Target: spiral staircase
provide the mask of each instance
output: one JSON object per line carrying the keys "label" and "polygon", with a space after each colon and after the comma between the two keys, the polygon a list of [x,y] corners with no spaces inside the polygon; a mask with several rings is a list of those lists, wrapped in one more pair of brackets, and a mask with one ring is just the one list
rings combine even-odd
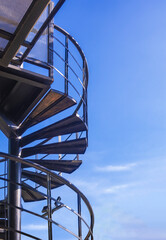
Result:
{"label": "spiral staircase", "polygon": [[[88,143],[87,89],[88,83],[88,68],[86,59],[79,45],[71,35],[54,23],[54,18],[66,0],[60,0],[54,3],[47,0],[10,1],[6,0],[0,8],[0,42],[0,129],[9,141],[9,153],[0,152],[0,192],[0,240],[49,239],[68,239],[93,240],[94,215],[90,204],[86,197],[76,186],[66,179],[67,174],[73,173],[82,163],[79,155],[85,153]],[[22,8],[21,15],[16,21],[10,19],[12,13],[3,11],[9,8],[17,13],[17,8]],[[45,229],[40,233],[32,228],[37,223]],[[47,56],[45,60],[41,59],[40,52],[44,51],[46,47]],[[42,47],[43,39],[47,41]],[[28,230],[25,226],[30,226]],[[39,25],[35,24],[41,21]]]}

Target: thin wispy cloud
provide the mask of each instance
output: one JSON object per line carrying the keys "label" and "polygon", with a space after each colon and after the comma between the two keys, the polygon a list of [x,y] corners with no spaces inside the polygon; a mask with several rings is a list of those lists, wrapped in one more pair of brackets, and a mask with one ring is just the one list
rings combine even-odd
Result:
{"label": "thin wispy cloud", "polygon": [[23,229],[28,230],[47,230],[48,229],[48,225],[46,224],[30,224],[22,226]]}
{"label": "thin wispy cloud", "polygon": [[109,194],[113,194],[118,192],[124,189],[126,189],[134,185],[132,184],[121,184],[123,185],[118,185],[103,189],[103,193]]}
{"label": "thin wispy cloud", "polygon": [[126,171],[130,171],[138,165],[138,163],[129,163],[131,164],[121,165],[115,165],[117,166],[112,165],[108,165],[103,167],[98,167],[98,165],[95,169],[96,171],[103,172],[117,172]]}

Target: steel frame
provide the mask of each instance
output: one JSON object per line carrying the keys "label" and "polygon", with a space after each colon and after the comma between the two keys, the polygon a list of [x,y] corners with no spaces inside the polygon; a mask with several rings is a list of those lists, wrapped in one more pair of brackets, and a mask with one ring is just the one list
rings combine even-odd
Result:
{"label": "steel frame", "polygon": [[[80,98],[76,108],[73,113],[75,116],[82,106],[83,112],[83,120],[85,124],[86,137],[88,137],[88,131],[87,126],[88,122],[87,113],[87,96],[88,74],[88,68],[86,59],[82,50],[76,41],[65,30],[53,24],[53,18],[66,0],[59,0],[55,7],[51,3],[48,8],[49,15],[31,42],[25,41],[26,36],[49,1],[50,0],[39,0],[33,2],[13,35],[3,30],[0,30],[0,37],[9,40],[9,43],[0,57],[0,75],[6,78],[12,77],[18,81],[42,87],[43,89],[41,93],[32,104],[30,107],[32,109],[39,101],[43,95],[49,88],[54,76],[54,71],[57,71],[60,75],[64,77],[64,96],[68,96],[69,92],[69,83],[78,94]],[[8,179],[0,177],[0,179],[6,181],[8,184],[8,200],[6,204],[8,207],[8,240],[20,240],[22,234],[28,237],[39,240],[40,239],[27,233],[21,232],[21,210],[42,218],[48,221],[48,239],[52,240],[52,228],[54,224],[67,231],[78,239],[82,240],[82,222],[88,227],[88,232],[84,240],[93,239],[93,235],[94,215],[91,206],[85,196],[73,185],[65,179],[60,176],[37,164],[20,158],[20,143],[18,138],[22,132],[19,132],[18,123],[14,124],[1,114],[0,117],[0,123],[1,129],[9,139],[9,154],[0,153],[0,157],[8,159]],[[47,177],[47,194],[40,193],[43,197],[47,199],[48,214],[40,215],[21,207],[21,187],[23,186],[21,182],[21,164],[23,164],[45,173]],[[77,195],[77,212],[61,202],[58,202],[58,206],[52,209],[51,202],[54,201],[58,201],[51,196],[51,179],[57,179],[74,191]],[[69,54],[71,54],[69,50],[69,41],[72,42],[80,54],[83,61],[83,66],[81,67],[75,59],[83,74],[83,82],[79,79],[79,81],[82,86],[82,93],[80,94],[69,78],[68,70],[71,69],[78,79],[76,74],[69,64]],[[52,219],[52,214],[59,209],[64,207],[74,213],[78,218],[78,235],[72,232],[59,224]],[[54,35],[54,30],[61,32],[65,37],[65,42],[64,46],[65,50],[65,57],[64,61],[65,67],[65,71],[64,75],[54,67],[54,63],[53,61],[55,53],[53,43],[55,38]],[[36,59],[30,58],[27,57],[30,52],[44,31],[48,26],[48,55],[47,62],[42,62]],[[23,64],[21,63],[26,62],[47,69],[50,77],[46,78],[42,77],[42,79],[36,74],[32,74],[24,70],[20,70],[16,65]],[[90,227],[81,216],[81,204],[82,200],[85,203],[89,211],[91,221],[90,222]],[[21,45],[27,47],[27,49],[23,55],[17,56],[17,59],[13,59]],[[38,148],[50,140],[52,138],[47,138],[39,144]],[[28,108],[20,121],[24,120],[30,110]],[[78,132],[75,135],[76,140],[81,140],[82,131],[79,136]],[[79,160],[78,151],[75,159]],[[7,68],[3,68],[6,67],[11,62],[12,64]],[[63,159],[66,154],[65,154],[59,158]],[[66,140],[67,141],[71,135],[69,135]],[[31,78],[29,79],[29,74],[31,74]]]}

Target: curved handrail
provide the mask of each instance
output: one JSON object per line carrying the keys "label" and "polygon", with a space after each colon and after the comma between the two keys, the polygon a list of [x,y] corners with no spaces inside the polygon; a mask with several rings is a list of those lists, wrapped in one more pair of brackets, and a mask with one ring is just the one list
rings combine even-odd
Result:
{"label": "curved handrail", "polygon": [[13,161],[28,165],[30,167],[34,168],[43,172],[49,175],[54,178],[55,178],[71,189],[76,193],[80,195],[81,198],[84,202],[87,207],[88,210],[90,214],[91,219],[90,226],[89,230],[85,238],[85,240],[86,240],[91,236],[93,240],[93,234],[92,236],[93,231],[94,221],[94,214],[91,206],[88,200],[85,196],[77,187],[67,180],[61,176],[55,173],[40,165],[36,163],[33,163],[27,160],[8,154],[1,152],[0,153],[0,157],[7,159],[9,159]]}
{"label": "curved handrail", "polygon": [[[88,67],[87,60],[84,54],[84,53],[81,48],[77,41],[66,31],[57,25],[54,24],[54,29],[55,29],[61,33],[69,39],[74,45],[77,49],[80,54],[81,58],[82,56],[83,64],[85,66],[83,66],[85,69],[86,78],[85,78],[86,80],[84,84],[85,84],[85,89],[87,89],[89,78]],[[77,106],[76,110],[73,112],[76,113],[78,111],[81,106],[83,102],[84,96],[83,97],[84,93],[83,91],[82,99],[81,97],[80,101]],[[86,123],[87,125],[87,120],[85,121]]]}
{"label": "curved handrail", "polygon": [[[84,117],[84,121],[88,126],[87,119],[87,92],[87,88],[89,80],[88,66],[86,57],[85,57],[84,53],[81,48],[77,41],[66,31],[60,27],[54,24],[54,29],[61,33],[62,34],[71,41],[71,42],[75,47],[79,53],[82,59],[83,63],[83,69],[81,69],[83,73],[83,84],[80,80],[80,79],[68,63],[63,59],[63,61],[71,70],[78,79],[81,84],[83,88],[83,90],[82,97],[78,92],[78,91],[71,81],[58,69],[53,65],[47,62],[42,62],[41,60],[33,58],[29,56],[28,57],[24,59],[24,61],[32,64],[37,65],[44,68],[51,68],[58,72],[72,87],[77,93],[79,96],[80,100],[77,105],[76,109],[75,109],[73,114],[76,114],[80,108],[82,104],[86,108],[86,112],[83,117]],[[52,34],[50,35],[61,44],[62,44],[64,48],[68,51],[76,62],[80,69],[80,65],[79,64],[68,48],[56,37]],[[19,53],[18,52],[17,56],[19,59],[22,55],[23,54]],[[48,50],[53,52],[55,53],[54,49],[50,49],[50,47]],[[61,59],[62,60],[61,56],[59,55]]]}

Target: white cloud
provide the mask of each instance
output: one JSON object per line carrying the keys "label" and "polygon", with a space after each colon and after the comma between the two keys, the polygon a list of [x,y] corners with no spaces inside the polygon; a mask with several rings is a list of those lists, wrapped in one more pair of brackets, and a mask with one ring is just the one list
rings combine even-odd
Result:
{"label": "white cloud", "polygon": [[110,165],[102,167],[96,167],[95,170],[101,172],[115,172],[126,171],[130,171],[139,164],[137,163],[129,163],[131,164],[122,165],[118,165],[116,166]]}
{"label": "white cloud", "polygon": [[48,229],[48,225],[46,224],[30,224],[26,225],[23,225],[22,228],[26,230],[47,230]]}
{"label": "white cloud", "polygon": [[110,194],[110,193],[113,194],[119,192],[121,190],[128,188],[134,184],[121,184],[123,185],[118,185],[107,188],[106,187],[103,191],[103,193]]}

